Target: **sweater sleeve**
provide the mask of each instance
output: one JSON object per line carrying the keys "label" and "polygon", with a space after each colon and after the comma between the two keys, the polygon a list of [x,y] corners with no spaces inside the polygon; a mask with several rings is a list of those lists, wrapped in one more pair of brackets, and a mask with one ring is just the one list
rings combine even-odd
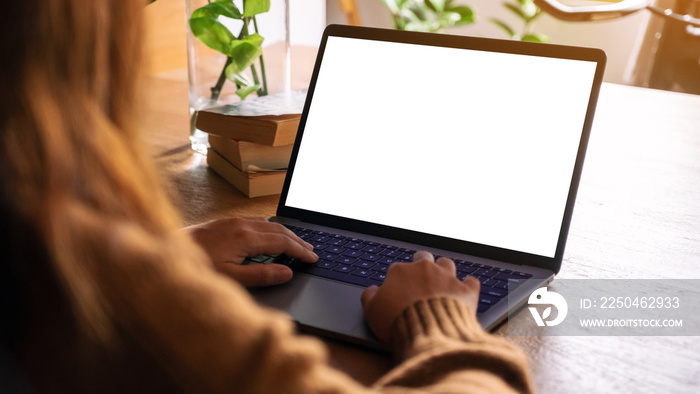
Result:
{"label": "sweater sleeve", "polygon": [[400,364],[372,387],[364,387],[341,372],[329,367],[325,346],[316,339],[295,334],[293,324],[287,316],[258,306],[242,287],[214,272],[201,261],[206,260],[202,251],[184,239],[160,241],[146,238],[142,232],[128,230],[116,232],[110,255],[123,243],[129,244],[130,259],[119,264],[100,264],[95,272],[115,322],[138,343],[187,391],[203,392],[306,393],[318,392],[355,393],[370,391],[403,392],[484,392],[531,391],[525,356],[515,347],[484,332],[471,312],[455,299],[443,298],[423,300],[404,311],[393,325],[395,350]]}
{"label": "sweater sleeve", "polygon": [[526,356],[520,349],[503,339],[495,337],[482,330],[474,314],[459,300],[452,298],[433,298],[419,301],[404,311],[393,324],[393,337],[394,353],[397,359],[402,361],[399,365],[376,383],[375,387],[400,391],[399,388],[419,387],[427,392],[500,392],[533,392]]}

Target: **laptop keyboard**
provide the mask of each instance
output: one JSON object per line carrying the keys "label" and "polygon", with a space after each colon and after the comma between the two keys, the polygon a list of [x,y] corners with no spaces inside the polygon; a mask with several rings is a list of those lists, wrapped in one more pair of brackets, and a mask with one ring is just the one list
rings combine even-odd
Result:
{"label": "laptop keyboard", "polygon": [[[389,266],[396,262],[408,262],[412,261],[415,250],[408,249],[321,231],[286,225],[291,230],[298,236],[314,246],[314,252],[320,257],[316,264],[305,263],[283,255],[275,257],[264,255],[248,259],[253,263],[265,264],[274,263],[290,266],[293,270],[357,285],[365,287],[382,284]],[[516,286],[524,282],[531,274],[500,268],[459,259],[453,259],[457,269],[457,278],[461,280],[468,276],[475,276],[481,283],[481,291],[477,313],[483,313],[507,295],[509,280]],[[436,259],[442,256],[435,256]]]}

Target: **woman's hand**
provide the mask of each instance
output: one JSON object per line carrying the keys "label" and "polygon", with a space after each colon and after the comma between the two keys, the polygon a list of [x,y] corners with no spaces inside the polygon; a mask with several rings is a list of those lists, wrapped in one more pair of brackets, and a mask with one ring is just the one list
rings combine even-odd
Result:
{"label": "woman's hand", "polygon": [[298,237],[288,229],[279,224],[269,222],[261,218],[249,219],[234,218],[212,221],[185,228],[197,243],[206,251],[213,263],[216,270],[236,280],[245,286],[268,286],[288,282],[292,277],[292,270],[288,267],[277,264],[266,264],[240,265],[246,258],[263,254],[275,255],[284,254],[310,263],[318,261],[318,256],[312,252],[313,247]]}
{"label": "woman's hand", "polygon": [[415,254],[412,263],[395,263],[390,266],[385,280],[380,287],[372,286],[366,289],[361,298],[366,319],[376,336],[385,343],[389,343],[391,335],[391,326],[396,318],[407,308],[422,299],[444,296],[450,296],[460,298],[475,314],[479,296],[480,283],[475,277],[468,277],[461,281],[456,276],[456,268],[453,261],[444,257],[435,262],[432,254],[422,251]]}

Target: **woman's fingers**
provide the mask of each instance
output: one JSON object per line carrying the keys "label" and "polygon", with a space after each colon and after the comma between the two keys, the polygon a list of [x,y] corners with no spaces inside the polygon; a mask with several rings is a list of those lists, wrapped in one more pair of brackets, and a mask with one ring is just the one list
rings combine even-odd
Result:
{"label": "woman's fingers", "polygon": [[440,257],[436,262],[437,265],[448,271],[451,275],[456,276],[456,266],[454,262],[450,259],[445,257]]}
{"label": "woman's fingers", "polygon": [[434,255],[426,251],[419,251],[414,254],[413,258],[413,262],[426,261],[434,262]]}
{"label": "woman's fingers", "polygon": [[186,229],[197,243],[206,251],[217,271],[225,274],[247,286],[262,286],[282,283],[291,279],[292,273],[288,267],[277,265],[240,265],[248,257],[264,254],[274,255],[279,254],[284,254],[306,262],[314,262],[318,260],[318,256],[313,252],[313,247],[304,241],[282,225],[269,222],[263,219],[248,219],[232,218],[212,221],[192,226]]}
{"label": "woman's fingers", "polygon": [[219,272],[235,279],[244,286],[250,286],[254,287],[261,286],[271,286],[287,282],[292,278],[293,274],[291,268],[277,264],[265,264],[243,265],[225,263],[223,264],[217,264],[216,268]]}
{"label": "woman's fingers", "polygon": [[479,282],[474,278],[459,281],[456,276],[456,267],[454,262],[447,258],[439,258],[436,263],[433,254],[423,251],[415,253],[413,263],[395,263],[389,266],[386,278],[380,287],[370,287],[363,294],[361,299],[366,319],[376,336],[381,340],[387,342],[391,341],[391,331],[393,323],[400,313],[420,300],[437,297],[453,297],[459,299],[475,313],[479,294]]}
{"label": "woman's fingers", "polygon": [[244,240],[246,251],[248,256],[253,256],[263,254],[269,254],[273,255],[280,254],[285,254],[291,257],[299,259],[306,262],[317,262],[318,256],[310,249],[287,234],[274,232],[251,232],[245,236]]}
{"label": "woman's fingers", "polygon": [[299,238],[296,234],[286,227],[278,223],[270,222],[264,219],[256,219],[250,221],[249,225],[253,230],[261,232],[283,234],[288,236],[299,243],[306,248],[312,250],[313,246],[309,243]]}
{"label": "woman's fingers", "polygon": [[379,287],[375,285],[372,285],[365,289],[361,296],[361,303],[364,307],[367,303],[372,301],[376,295],[376,294],[379,289]]}

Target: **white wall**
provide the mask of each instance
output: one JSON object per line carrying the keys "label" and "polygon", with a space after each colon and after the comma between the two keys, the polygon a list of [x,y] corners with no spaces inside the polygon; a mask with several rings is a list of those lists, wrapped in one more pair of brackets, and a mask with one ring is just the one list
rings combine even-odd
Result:
{"label": "white wall", "polygon": [[[326,25],[326,0],[284,0],[289,2],[290,12],[290,16],[291,40],[293,45],[299,45],[318,46],[324,29]],[[273,0],[273,2],[282,2],[282,0]]]}
{"label": "white wall", "polygon": [[326,0],[272,0],[270,11],[257,17],[261,32],[264,32],[265,42],[264,46],[285,40],[285,36],[284,28],[285,4],[288,1],[289,7],[290,42],[294,45],[318,46],[323,30],[326,25]]}
{"label": "white wall", "polygon": [[[551,43],[596,47],[604,49],[609,57],[605,77],[606,82],[625,83],[624,73],[629,61],[636,59],[636,48],[638,39],[644,32],[649,16],[648,11],[642,11],[613,21],[595,22],[563,22],[545,14],[536,22],[534,30],[548,35]],[[496,38],[505,38],[504,33],[487,20],[493,16],[508,22],[513,26],[521,26],[516,18],[502,6],[502,0],[456,0],[460,3],[471,5],[477,12],[477,22],[470,26],[449,30],[454,34],[465,34]],[[357,0],[363,24],[376,27],[391,27],[390,14],[379,0]],[[345,23],[345,18],[341,12],[338,0],[327,0],[327,23]]]}

